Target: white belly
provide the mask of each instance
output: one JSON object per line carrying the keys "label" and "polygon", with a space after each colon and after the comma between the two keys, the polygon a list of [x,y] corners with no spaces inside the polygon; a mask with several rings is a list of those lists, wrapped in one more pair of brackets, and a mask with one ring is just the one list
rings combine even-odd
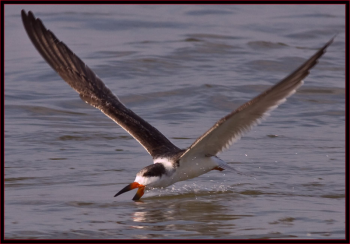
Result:
{"label": "white belly", "polygon": [[215,167],[218,166],[217,160],[221,160],[216,157],[202,157],[198,158],[194,158],[190,161],[183,161],[185,162],[180,161],[180,165],[176,170],[175,174],[174,175],[174,180],[176,180],[174,183],[178,181],[181,181],[197,177],[210,171]]}

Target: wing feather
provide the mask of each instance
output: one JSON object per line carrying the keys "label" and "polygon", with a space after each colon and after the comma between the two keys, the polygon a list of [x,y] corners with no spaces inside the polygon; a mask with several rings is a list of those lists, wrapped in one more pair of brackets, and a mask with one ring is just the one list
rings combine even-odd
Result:
{"label": "wing feather", "polygon": [[236,141],[240,139],[243,134],[251,130],[252,127],[260,123],[262,119],[268,116],[271,111],[278,107],[281,103],[285,102],[288,97],[295,93],[298,88],[303,84],[303,79],[309,74],[309,70],[316,64],[318,59],[325,53],[326,49],[333,41],[334,37],[329,41],[323,47],[297,69],[284,79],[264,92],[248,102],[244,104],[234,111],[221,119],[205,133],[200,137],[182,154],[180,162],[185,161],[191,161],[183,159],[190,157],[195,157],[199,155],[213,156],[222,151]]}
{"label": "wing feather", "polygon": [[38,51],[46,61],[72,88],[78,92],[82,100],[99,109],[106,115],[122,127],[138,141],[148,152],[154,158],[164,153],[177,152],[180,150],[174,145],[159,131],[129,109],[124,106],[120,101],[105,85],[85,63],[77,56],[49,30],[46,29],[40,19],[35,18],[32,12],[28,11],[28,15],[22,9],[22,20],[26,31],[30,39]]}

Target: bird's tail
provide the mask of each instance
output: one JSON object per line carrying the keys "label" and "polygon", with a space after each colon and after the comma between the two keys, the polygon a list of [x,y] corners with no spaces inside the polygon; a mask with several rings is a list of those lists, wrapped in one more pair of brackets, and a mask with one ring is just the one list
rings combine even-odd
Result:
{"label": "bird's tail", "polygon": [[215,161],[218,165],[218,167],[224,169],[224,170],[237,173],[237,174],[251,177],[255,177],[253,175],[245,173],[242,172],[227,164],[226,162],[215,156]]}

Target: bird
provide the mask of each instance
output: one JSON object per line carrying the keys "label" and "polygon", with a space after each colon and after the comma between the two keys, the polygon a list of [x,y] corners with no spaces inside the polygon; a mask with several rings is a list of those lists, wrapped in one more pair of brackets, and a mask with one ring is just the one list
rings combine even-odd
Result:
{"label": "bird", "polygon": [[37,50],[48,64],[77,92],[82,100],[101,111],[120,126],[142,145],[153,159],[153,164],[143,168],[137,173],[134,181],[119,191],[114,197],[137,188],[136,193],[132,200],[137,201],[143,196],[146,189],[163,188],[178,182],[194,178],[213,170],[237,171],[216,155],[226,149],[264,119],[298,89],[304,82],[304,78],[310,73],[310,69],[316,65],[320,57],[325,53],[327,48],[333,41],[335,37],[331,38],[327,43],[289,75],[268,89],[219,120],[208,130],[186,149],[180,149],[154,127],[123,104],[118,98],[88,66],[49,30],[45,27],[40,18],[36,18],[31,11],[22,10],[21,15],[23,24],[29,38]]}

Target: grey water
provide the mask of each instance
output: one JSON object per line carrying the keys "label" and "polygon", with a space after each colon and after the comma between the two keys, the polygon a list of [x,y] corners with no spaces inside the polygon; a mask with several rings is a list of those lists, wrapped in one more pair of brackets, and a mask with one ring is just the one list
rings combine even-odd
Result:
{"label": "grey water", "polygon": [[[4,122],[5,182],[5,239],[221,239],[345,239],[345,5],[238,5],[234,4],[210,5],[38,5],[5,5],[5,117]],[[213,171],[194,179],[177,183],[165,189],[149,190],[139,202],[132,201],[134,191],[113,198],[114,194],[133,181],[138,170],[152,163],[152,159],[139,143],[121,128],[98,110],[84,103],[75,91],[54,72],[38,53],[25,33],[20,16],[21,9],[32,10],[50,30],[86,63],[127,106],[159,130],[180,148],[186,148],[211,127],[215,122],[286,76],[305,61],[336,34],[336,39],[305,80],[305,84],[266,119],[219,156],[238,170],[252,176]]]}

